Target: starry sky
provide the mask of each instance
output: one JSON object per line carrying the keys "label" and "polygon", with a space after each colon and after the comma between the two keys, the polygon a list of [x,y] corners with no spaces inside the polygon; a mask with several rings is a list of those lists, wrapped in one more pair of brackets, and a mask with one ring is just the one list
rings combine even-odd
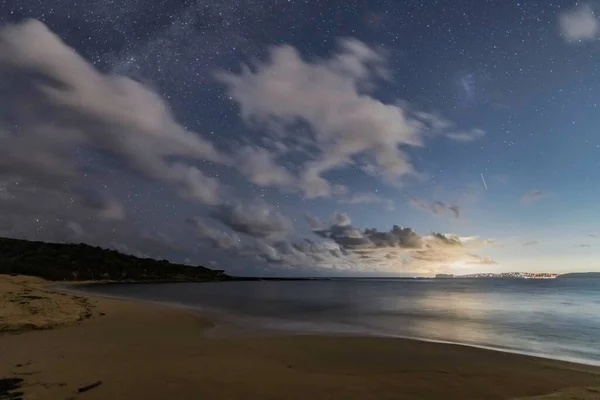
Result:
{"label": "starry sky", "polygon": [[600,193],[597,175],[600,165],[600,71],[600,1],[418,1],[174,0],[166,2],[96,0],[80,1],[1,0],[0,5],[0,235],[37,240],[88,243],[144,257],[163,258],[175,262],[216,267],[233,274],[292,276],[432,275],[438,273],[600,271]]}

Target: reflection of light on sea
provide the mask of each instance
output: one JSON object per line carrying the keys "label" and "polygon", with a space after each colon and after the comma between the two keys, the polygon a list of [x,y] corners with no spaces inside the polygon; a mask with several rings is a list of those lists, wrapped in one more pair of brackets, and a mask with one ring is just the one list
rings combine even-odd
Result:
{"label": "reflection of light on sea", "polygon": [[498,333],[494,332],[485,322],[485,318],[495,309],[500,310],[500,306],[495,306],[494,295],[484,293],[444,292],[431,291],[415,299],[415,306],[419,309],[424,311],[429,317],[415,319],[410,325],[411,335],[426,338],[473,344],[496,343],[501,339]]}
{"label": "reflection of light on sea", "polygon": [[410,335],[419,338],[429,339],[459,343],[483,345],[493,343],[498,343],[503,340],[501,336],[482,323],[478,323],[461,321],[454,321],[431,319],[425,319],[421,320],[416,320],[411,323],[410,330]]}
{"label": "reflection of light on sea", "polygon": [[446,292],[426,292],[427,296],[422,296],[416,299],[416,305],[421,309],[434,312],[443,316],[462,319],[480,319],[489,308],[487,296],[482,293],[468,293]]}

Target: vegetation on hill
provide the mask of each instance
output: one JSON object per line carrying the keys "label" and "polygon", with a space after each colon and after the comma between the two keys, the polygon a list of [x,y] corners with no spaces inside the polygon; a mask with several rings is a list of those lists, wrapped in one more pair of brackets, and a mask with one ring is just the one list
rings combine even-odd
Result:
{"label": "vegetation on hill", "polygon": [[202,266],[190,266],[170,263],[165,260],[144,259],[120,253],[114,250],[109,250],[84,244],[65,244],[37,242],[16,239],[0,238],[0,274],[18,274],[36,276],[51,280],[64,280],[68,281],[87,280],[115,280],[122,281],[126,280],[145,281],[214,281],[230,279],[223,271],[210,269]]}

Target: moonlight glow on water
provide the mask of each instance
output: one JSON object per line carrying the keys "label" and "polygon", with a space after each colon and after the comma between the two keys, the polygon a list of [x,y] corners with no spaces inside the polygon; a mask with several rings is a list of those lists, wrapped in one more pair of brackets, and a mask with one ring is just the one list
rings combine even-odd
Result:
{"label": "moonlight glow on water", "polygon": [[214,312],[220,322],[234,327],[275,330],[284,333],[346,333],[364,335],[407,337],[471,345],[600,365],[600,340],[597,333],[600,328],[600,279],[510,280],[370,280],[258,282],[120,285],[90,286],[87,290],[109,296],[128,297],[162,302],[199,309],[204,313]]}

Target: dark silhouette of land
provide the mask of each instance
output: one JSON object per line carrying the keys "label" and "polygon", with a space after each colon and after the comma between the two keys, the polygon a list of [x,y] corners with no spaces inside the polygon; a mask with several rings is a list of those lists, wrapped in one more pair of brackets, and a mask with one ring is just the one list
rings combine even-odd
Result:
{"label": "dark silhouette of land", "polygon": [[[342,280],[363,279],[367,277],[245,277],[226,275],[223,270],[215,270],[200,265],[194,266],[170,263],[169,261],[138,257],[121,253],[117,251],[83,244],[74,244],[52,243],[9,238],[0,238],[0,274],[35,276],[54,281],[106,281],[129,282],[193,282],[243,280],[249,281],[330,280]],[[508,274],[477,274],[479,278],[546,277],[551,274],[506,273]],[[570,273],[556,276],[556,278],[600,278],[600,272]],[[446,274],[437,274],[437,279],[471,278],[476,276],[457,276]],[[369,279],[392,279],[389,277],[369,277]],[[414,278],[398,277],[395,279],[420,279]]]}
{"label": "dark silhouette of land", "polygon": [[6,238],[0,238],[0,274],[23,275],[36,276],[50,280],[63,281],[101,280],[124,281],[219,281],[232,279],[222,271],[210,269],[202,266],[193,266],[174,264],[164,260],[158,260],[127,255],[114,250],[109,250],[84,244],[70,244],[48,243]]}
{"label": "dark silhouette of land", "polygon": [[578,279],[587,278],[600,279],[600,272],[581,272],[579,273],[570,273],[564,274],[557,276],[557,279]]}

